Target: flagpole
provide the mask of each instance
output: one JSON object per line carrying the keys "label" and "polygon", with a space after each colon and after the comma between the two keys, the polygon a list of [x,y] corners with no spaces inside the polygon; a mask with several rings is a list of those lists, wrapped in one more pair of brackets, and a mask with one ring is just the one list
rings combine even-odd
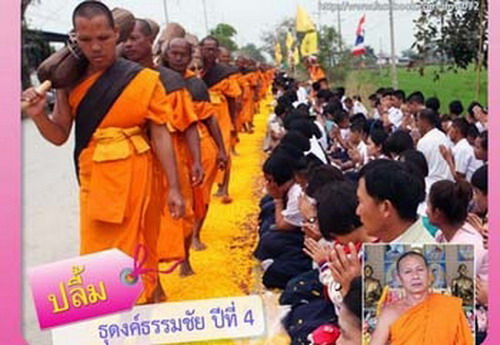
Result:
{"label": "flagpole", "polygon": [[164,13],[165,17],[166,24],[170,23],[169,22],[168,11],[167,0],[163,0]]}
{"label": "flagpole", "polygon": [[483,38],[484,30],[483,24],[484,18],[484,0],[480,0],[479,15],[479,39],[478,56],[478,60],[476,68],[477,68],[476,83],[476,99],[479,100],[481,87],[481,70],[483,62],[484,56]]}
{"label": "flagpole", "polygon": [[339,40],[339,62],[342,50],[342,39],[341,22],[341,17],[340,6],[340,2],[339,5],[337,9],[338,30]]}
{"label": "flagpole", "polygon": [[317,28],[318,28],[317,31],[319,32],[320,25],[321,21],[321,0],[318,0],[318,11]]}
{"label": "flagpole", "polygon": [[393,8],[393,0],[389,0],[389,11],[390,29],[391,51],[391,71],[392,83],[392,87],[396,89],[398,88],[398,82],[396,65],[395,46],[394,29]]}
{"label": "flagpole", "polygon": [[206,1],[204,0],[202,0],[204,14],[205,26],[206,34],[207,36],[209,32],[208,27],[207,11],[206,8]]}

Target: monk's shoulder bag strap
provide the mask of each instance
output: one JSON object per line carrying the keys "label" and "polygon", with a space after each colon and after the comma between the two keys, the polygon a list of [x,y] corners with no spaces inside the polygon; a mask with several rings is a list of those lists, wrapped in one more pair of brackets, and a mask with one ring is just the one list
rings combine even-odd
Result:
{"label": "monk's shoulder bag strap", "polygon": [[184,79],[181,74],[167,67],[163,66],[158,66],[158,70],[160,74],[160,80],[164,87],[167,94],[169,94],[175,91],[181,90],[186,88],[186,84]]}
{"label": "monk's shoulder bag strap", "polygon": [[187,79],[186,80],[186,84],[189,91],[194,102],[210,102],[210,98],[207,86],[206,85],[201,79],[195,76],[192,77]]}

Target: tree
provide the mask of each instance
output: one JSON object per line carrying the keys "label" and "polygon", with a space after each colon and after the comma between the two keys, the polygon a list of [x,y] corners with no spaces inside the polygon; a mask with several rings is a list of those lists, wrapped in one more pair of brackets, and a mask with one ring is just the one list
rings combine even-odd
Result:
{"label": "tree", "polygon": [[[340,37],[334,27],[327,26],[321,26],[319,34],[319,47],[320,51],[318,55],[320,61],[325,68],[331,68],[340,61],[339,48],[340,50],[339,41]],[[341,46],[345,46],[343,42]]]}
{"label": "tree", "polygon": [[265,57],[264,57],[259,49],[252,43],[251,43],[244,46],[239,49],[240,52],[257,61],[265,63],[266,61]]}
{"label": "tree", "polygon": [[44,41],[40,33],[40,32],[29,30],[25,18],[25,13],[28,7],[35,2],[39,2],[39,0],[21,0],[21,24],[22,60],[22,72],[21,70],[22,87],[25,88],[31,86],[30,72],[47,57],[52,53],[48,43]]}
{"label": "tree", "polygon": [[214,29],[210,30],[210,34],[218,39],[220,44],[225,47],[231,51],[234,51],[238,49],[238,45],[234,42],[233,38],[237,33],[236,29],[230,25],[223,23],[219,23]]}
{"label": "tree", "polygon": [[292,31],[294,27],[295,23],[295,18],[286,18],[276,25],[273,30],[262,32],[261,39],[264,43],[261,49],[270,55],[270,56],[274,57],[274,51],[276,42],[279,42],[282,50],[282,55],[285,61],[289,60],[288,59],[288,54],[286,46],[286,35],[289,30]]}
{"label": "tree", "polygon": [[[25,20],[25,13],[27,9],[33,2],[33,0],[21,0],[21,19],[24,24]],[[39,0],[34,0],[37,2],[39,2]]]}
{"label": "tree", "polygon": [[459,68],[465,69],[472,63],[476,64],[480,63],[487,67],[487,59],[481,59],[482,54],[486,49],[488,38],[488,30],[487,0],[474,0],[463,2],[463,6],[453,0],[434,1],[437,6],[429,6],[429,0],[419,0],[422,9],[420,17],[415,22],[416,26],[415,41],[412,47],[416,47],[421,59],[437,58],[443,63],[450,62],[455,70]]}
{"label": "tree", "polygon": [[472,0],[465,2],[459,2],[452,0],[435,1],[434,6],[428,6],[427,0],[419,0],[422,7],[421,16],[415,21],[417,31],[415,35],[416,41],[414,45],[423,59],[427,58],[432,47],[436,47],[435,55],[441,62],[441,72],[444,72],[444,62],[451,62],[449,68],[454,70],[467,69],[470,64],[475,64],[476,72],[476,97],[479,97],[480,91],[481,67],[487,68],[487,61],[488,29],[488,0]]}

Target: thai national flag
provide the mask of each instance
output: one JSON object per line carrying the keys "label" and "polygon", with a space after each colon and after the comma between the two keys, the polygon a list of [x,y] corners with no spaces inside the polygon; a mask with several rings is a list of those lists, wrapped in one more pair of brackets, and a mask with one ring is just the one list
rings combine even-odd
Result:
{"label": "thai national flag", "polygon": [[358,55],[362,55],[366,53],[366,50],[364,44],[364,36],[365,32],[364,28],[365,20],[365,15],[364,15],[360,18],[356,32],[356,38],[355,45],[352,50],[352,54],[356,56]]}

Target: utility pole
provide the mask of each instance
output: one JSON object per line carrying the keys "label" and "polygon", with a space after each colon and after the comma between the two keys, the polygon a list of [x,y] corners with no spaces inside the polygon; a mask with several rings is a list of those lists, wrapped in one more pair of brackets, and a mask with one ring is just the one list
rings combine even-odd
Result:
{"label": "utility pole", "polygon": [[207,16],[206,1],[204,0],[202,0],[204,14],[205,26],[206,34],[207,36],[209,32],[208,31],[208,21]]}
{"label": "utility pole", "polygon": [[479,100],[481,84],[480,85],[481,79],[481,72],[484,56],[484,44],[483,40],[484,28],[483,24],[484,20],[484,10],[485,4],[484,0],[480,0],[479,15],[479,37],[478,62],[476,68],[477,68],[476,85],[476,99]]}
{"label": "utility pole", "polygon": [[339,43],[339,62],[341,57],[342,51],[342,41],[341,22],[341,16],[340,7],[341,3],[340,2],[343,0],[339,0],[339,4],[337,11],[338,30],[339,40],[338,45]]}
{"label": "utility pole", "polygon": [[394,33],[394,28],[393,7],[393,0],[389,0],[389,11],[390,29],[391,51],[391,69],[392,87],[395,89],[399,88],[398,87],[398,82],[396,64],[395,42]]}
{"label": "utility pole", "polygon": [[319,30],[321,23],[321,0],[318,0],[318,12],[317,21],[317,25],[316,25],[318,29],[317,31],[319,32]]}
{"label": "utility pole", "polygon": [[377,56],[377,63],[379,70],[379,75],[382,75],[382,66],[383,56],[382,41],[382,37],[379,37],[379,56]]}
{"label": "utility pole", "polygon": [[163,0],[164,13],[165,17],[166,24],[170,23],[169,22],[168,11],[167,0]]}

